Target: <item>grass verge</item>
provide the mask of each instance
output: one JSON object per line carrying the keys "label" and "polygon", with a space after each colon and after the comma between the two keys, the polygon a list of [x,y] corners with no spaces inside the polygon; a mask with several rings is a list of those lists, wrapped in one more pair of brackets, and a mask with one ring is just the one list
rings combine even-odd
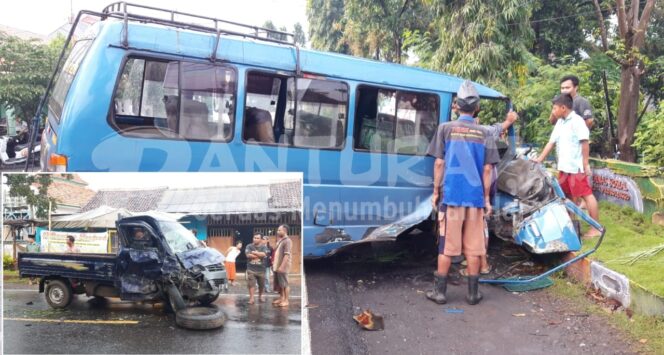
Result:
{"label": "grass verge", "polygon": [[[641,214],[629,208],[623,208],[607,203],[600,203],[600,222],[606,229],[605,239],[600,247],[590,258],[601,262],[611,269],[625,275],[631,280],[641,285],[648,290],[660,296],[664,296],[664,268],[664,227],[653,224]],[[642,258],[633,263],[629,263],[636,255],[649,251],[655,251],[659,246],[662,250],[652,256]],[[595,244],[596,239],[584,241],[583,250],[588,250]]]}

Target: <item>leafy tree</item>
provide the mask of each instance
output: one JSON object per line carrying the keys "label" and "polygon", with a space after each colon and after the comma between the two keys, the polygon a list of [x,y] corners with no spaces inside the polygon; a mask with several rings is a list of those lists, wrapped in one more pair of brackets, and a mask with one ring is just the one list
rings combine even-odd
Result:
{"label": "leafy tree", "polygon": [[614,38],[610,38],[612,32],[607,29],[608,26],[599,0],[593,0],[596,8],[596,12],[600,27],[601,50],[608,54],[621,67],[621,79],[620,100],[617,117],[618,121],[618,142],[621,154],[621,159],[626,161],[635,162],[637,153],[632,145],[638,124],[637,112],[640,101],[640,89],[641,79],[645,72],[649,61],[647,57],[643,56],[640,52],[645,47],[646,35],[649,26],[650,18],[656,0],[646,0],[641,11],[641,0],[631,0],[629,4],[622,0],[615,0],[615,11],[611,5],[606,3],[604,11],[608,6],[610,11],[616,13],[617,27]]}
{"label": "leafy tree", "polygon": [[64,38],[57,38],[47,45],[34,40],[26,40],[0,32],[0,102],[4,102],[8,106],[14,109],[18,116],[28,121],[35,115],[40,99],[44,94],[64,42]]}
{"label": "leafy tree", "polygon": [[524,77],[528,58],[528,49],[532,45],[533,31],[529,23],[533,5],[519,0],[497,0],[493,1],[469,0],[467,1],[448,1],[432,3],[430,10],[436,19],[435,32],[430,33],[434,50],[429,67],[454,74],[464,77],[489,83],[500,78]]}
{"label": "leafy tree", "polygon": [[309,26],[309,37],[313,48],[319,50],[335,52],[347,54],[350,53],[349,47],[343,39],[343,35],[345,26],[344,9],[344,0],[307,0],[307,5],[306,9]]}
{"label": "leafy tree", "polygon": [[294,26],[294,31],[293,31],[295,43],[303,47],[306,43],[306,36],[303,30],[302,26],[298,21]]}
{"label": "leafy tree", "polygon": [[404,43],[406,32],[426,27],[431,19],[428,15],[427,7],[423,1],[413,0],[345,0],[345,20],[344,39],[349,45],[352,54],[392,62],[401,63],[404,57]]}
{"label": "leafy tree", "polygon": [[661,143],[664,142],[664,101],[659,103],[658,109],[647,114],[635,135],[634,147],[641,152],[643,158],[642,162],[661,167],[664,167],[664,144]]}
{"label": "leafy tree", "polygon": [[530,22],[535,36],[530,51],[542,59],[550,62],[565,56],[570,56],[576,61],[581,60],[580,50],[587,47],[586,37],[592,28],[596,28],[596,20],[592,3],[573,0],[567,0],[551,1],[542,0],[534,2],[534,10]]}
{"label": "leafy tree", "polygon": [[[25,198],[28,205],[35,208],[37,218],[48,219],[49,203],[51,204],[51,209],[54,210],[57,208],[57,200],[47,196],[48,188],[52,182],[52,177],[48,174],[36,174],[32,175],[24,174],[6,174],[7,184],[10,188],[9,195],[12,197],[21,197]],[[34,184],[38,190],[36,193],[31,189]]]}

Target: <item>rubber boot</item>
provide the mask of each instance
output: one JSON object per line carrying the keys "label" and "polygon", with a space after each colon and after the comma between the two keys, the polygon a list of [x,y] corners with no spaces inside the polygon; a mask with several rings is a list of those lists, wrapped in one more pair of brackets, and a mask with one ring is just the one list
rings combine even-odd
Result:
{"label": "rubber boot", "polygon": [[481,301],[483,297],[479,290],[479,275],[475,275],[473,276],[468,276],[468,295],[466,299],[469,305],[476,305]]}
{"label": "rubber boot", "polygon": [[428,290],[426,293],[426,297],[430,300],[438,304],[446,304],[446,295],[445,297],[447,286],[447,275],[444,276],[434,271],[434,286],[433,290]]}

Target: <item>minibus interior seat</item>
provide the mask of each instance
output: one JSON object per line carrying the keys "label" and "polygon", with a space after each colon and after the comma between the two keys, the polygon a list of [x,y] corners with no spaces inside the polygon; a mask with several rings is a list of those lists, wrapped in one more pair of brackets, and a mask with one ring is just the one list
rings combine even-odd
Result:
{"label": "minibus interior seat", "polygon": [[395,141],[396,152],[401,153],[405,153],[412,154],[417,153],[418,149],[418,143],[419,137],[415,135],[415,123],[409,120],[399,119],[397,126],[397,137]]}
{"label": "minibus interior seat", "polygon": [[395,144],[397,148],[397,152],[402,153],[414,154],[426,152],[430,142],[429,139],[435,129],[435,121],[432,113],[427,111],[417,111],[414,122],[407,120],[399,120],[397,137]]}
{"label": "minibus interior seat", "polygon": [[369,118],[365,118],[362,123],[360,143],[361,141],[361,148],[370,150],[371,151],[389,151],[393,144],[393,123],[387,122],[383,119],[383,121]]}
{"label": "minibus interior seat", "polygon": [[164,95],[164,105],[166,113],[167,118],[166,127],[174,133],[175,133],[177,129],[178,119],[178,95]]}
{"label": "minibus interior seat", "polygon": [[203,103],[189,99],[183,99],[182,104],[180,122],[180,132],[183,137],[191,139],[210,139],[211,137],[208,121],[208,116],[209,112],[207,106]]}
{"label": "minibus interior seat", "polygon": [[[340,120],[335,120],[325,116],[317,115],[312,113],[301,111],[296,122],[294,141],[295,145],[300,146],[326,148],[332,148],[340,146],[343,141],[343,125]],[[335,125],[335,131],[331,130],[333,125]]]}
{"label": "minibus interior seat", "polygon": [[247,107],[245,111],[244,141],[254,141],[264,143],[275,143],[274,133],[272,123],[272,118],[269,111],[253,107]]}
{"label": "minibus interior seat", "polygon": [[387,114],[378,113],[376,121],[375,132],[371,137],[369,150],[374,151],[391,152],[394,144],[394,116]]}

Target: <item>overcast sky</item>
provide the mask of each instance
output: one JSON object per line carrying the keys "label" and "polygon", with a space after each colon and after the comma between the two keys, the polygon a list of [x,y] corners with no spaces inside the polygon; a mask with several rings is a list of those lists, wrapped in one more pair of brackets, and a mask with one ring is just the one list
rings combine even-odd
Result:
{"label": "overcast sky", "polygon": [[[176,0],[132,0],[133,3],[175,10],[253,25],[261,25],[267,20],[271,20],[277,27],[286,26],[290,33],[293,29],[293,25],[297,22],[301,22],[306,34],[308,29],[305,10],[305,0]],[[0,24],[44,35],[48,35],[67,22],[72,10],[74,14],[83,9],[96,11],[100,12],[103,8],[113,2],[112,0],[27,0],[10,1],[6,0],[2,2],[0,13]]]}

